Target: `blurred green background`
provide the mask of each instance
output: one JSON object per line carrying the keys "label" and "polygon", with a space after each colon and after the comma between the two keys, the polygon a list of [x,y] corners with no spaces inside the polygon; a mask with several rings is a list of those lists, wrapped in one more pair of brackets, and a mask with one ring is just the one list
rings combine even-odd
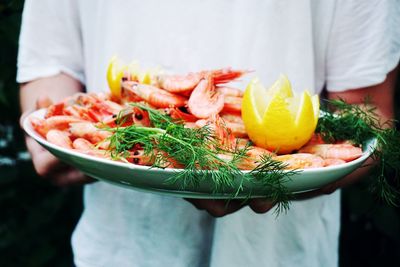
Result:
{"label": "blurred green background", "polygon": [[[18,93],[18,88],[15,82],[18,40],[23,0],[6,1],[0,0],[0,184],[0,267],[17,266],[31,267],[40,266],[72,266],[72,257],[70,245],[70,236],[82,210],[81,187],[59,188],[52,186],[35,175],[29,156],[24,145],[23,135],[18,125],[19,114]],[[343,190],[342,199],[342,227],[340,241],[340,267],[400,266],[400,209],[376,203],[367,192],[365,181]],[[400,102],[397,89],[396,102],[396,107],[400,106]]]}

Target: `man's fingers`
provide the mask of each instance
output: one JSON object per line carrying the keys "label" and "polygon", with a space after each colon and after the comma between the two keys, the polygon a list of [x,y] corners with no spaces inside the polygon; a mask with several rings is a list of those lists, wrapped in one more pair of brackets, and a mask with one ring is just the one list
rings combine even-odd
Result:
{"label": "man's fingers", "polygon": [[211,215],[215,217],[221,217],[225,215],[225,209],[224,205],[221,205],[221,201],[219,200],[196,199],[185,199],[189,202],[193,204],[196,208],[201,210],[205,210]]}
{"label": "man's fingers", "polygon": [[52,183],[58,186],[64,186],[82,184],[90,183],[95,181],[94,179],[85,175],[81,172],[77,170],[70,167],[68,167],[63,170],[59,170],[58,172],[53,174],[51,180]]}
{"label": "man's fingers", "polygon": [[324,194],[331,194],[337,190],[340,186],[339,187],[338,183],[334,183],[330,184],[322,188],[323,195]]}
{"label": "man's fingers", "polygon": [[55,185],[62,186],[77,184],[82,184],[92,182],[95,180],[85,175],[79,171],[65,164],[60,161],[54,156],[40,145],[33,139],[29,137],[26,137],[27,150],[31,153],[33,165],[35,169],[39,176],[46,178]]}
{"label": "man's fingers", "polygon": [[257,213],[265,213],[269,211],[275,204],[275,203],[265,199],[253,199],[249,201],[249,205],[252,210]]}
{"label": "man's fingers", "polygon": [[60,161],[36,142],[36,141],[29,137],[26,138],[26,143],[28,151],[29,151],[32,156],[32,161],[35,169],[39,176],[43,176],[43,177],[47,176],[52,173],[53,170],[57,169],[60,164]]}
{"label": "man's fingers", "polygon": [[295,198],[295,200],[305,200],[319,196],[324,195],[331,194],[341,187],[341,182],[344,178],[336,182],[334,182],[325,186],[324,187],[309,191],[301,193],[299,193],[294,196]]}
{"label": "man's fingers", "polygon": [[267,213],[270,209],[274,207],[275,203],[265,199],[252,199],[246,202],[239,200],[232,200],[228,201],[224,200],[219,200],[197,199],[185,199],[193,204],[196,208],[207,211],[211,215],[215,217],[221,217],[230,214],[239,210],[244,206],[249,205],[252,210],[257,213]]}
{"label": "man's fingers", "polygon": [[230,214],[235,212],[239,210],[245,206],[246,204],[241,200],[229,200],[228,202],[224,201],[221,203],[223,204],[226,211],[226,214]]}
{"label": "man's fingers", "polygon": [[198,199],[186,199],[187,201],[191,203],[197,208],[201,210],[205,210],[211,215],[215,217],[221,217],[234,212],[240,209],[244,206],[240,201],[233,200],[228,202],[224,200],[220,200]]}

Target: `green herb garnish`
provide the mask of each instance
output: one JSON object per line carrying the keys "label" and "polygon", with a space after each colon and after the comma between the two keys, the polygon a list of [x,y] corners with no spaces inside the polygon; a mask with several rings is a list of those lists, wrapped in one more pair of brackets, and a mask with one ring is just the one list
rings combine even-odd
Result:
{"label": "green herb garnish", "polygon": [[[283,184],[297,171],[289,171],[285,170],[286,165],[267,156],[262,157],[259,165],[253,170],[249,172],[244,172],[237,167],[237,163],[249,156],[245,155],[249,147],[240,148],[236,146],[232,148],[225,148],[207,125],[197,129],[185,128],[183,124],[175,121],[170,117],[143,104],[133,103],[132,106],[147,111],[151,122],[154,127],[146,127],[133,125],[126,127],[107,128],[114,134],[110,137],[110,148],[114,157],[127,157],[127,152],[139,144],[147,156],[154,160],[152,167],[166,168],[172,159],[182,166],[167,182],[180,184],[183,189],[197,186],[204,180],[212,181],[214,193],[223,193],[233,188],[237,188],[232,197],[236,196],[243,191],[246,183],[256,183],[265,188],[264,196],[277,204],[275,211],[278,214],[288,209],[292,195]],[[220,154],[228,155],[228,159],[221,158]]]}
{"label": "green herb garnish", "polygon": [[[400,135],[398,131],[388,127],[392,122],[390,121],[383,124],[379,122],[379,117],[375,112],[375,108],[370,105],[367,98],[363,106],[355,105],[351,105],[342,100],[328,100],[325,109],[325,114],[319,120],[316,132],[320,133],[325,140],[329,142],[333,142],[339,140],[348,140],[356,144],[361,144],[367,140],[375,137],[377,141],[377,146],[372,155],[372,157],[376,163],[372,168],[370,178],[371,182],[370,189],[379,199],[391,205],[398,206],[400,191]],[[327,108],[332,108],[335,112],[330,112]]]}

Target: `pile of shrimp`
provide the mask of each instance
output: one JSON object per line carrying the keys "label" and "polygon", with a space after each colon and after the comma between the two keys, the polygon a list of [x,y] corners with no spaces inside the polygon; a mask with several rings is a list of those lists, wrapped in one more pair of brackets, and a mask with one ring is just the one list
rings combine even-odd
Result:
{"label": "pile of shrimp", "polygon": [[[105,93],[93,94],[79,93],[49,107],[43,119],[32,118],[31,123],[35,130],[49,142],[64,148],[71,149],[88,155],[111,159],[108,138],[113,134],[109,131],[101,130],[101,126],[117,127],[117,117],[124,116],[124,124],[152,127],[147,111],[128,105],[132,102],[138,102],[143,103],[168,115],[189,128],[198,128],[208,125],[214,132],[222,146],[230,147],[234,145],[247,148],[247,156],[237,164],[239,168],[245,170],[254,169],[260,162],[263,155],[269,155],[275,160],[285,163],[288,169],[303,169],[329,166],[341,164],[354,160],[362,155],[362,149],[345,141],[333,144],[327,144],[316,134],[310,141],[296,153],[291,154],[279,155],[260,147],[253,146],[248,138],[241,116],[241,105],[243,94],[242,90],[226,85],[230,82],[242,77],[247,71],[226,68],[217,70],[195,72],[184,75],[171,75],[161,74],[153,76],[150,84],[140,83],[131,73],[125,73],[121,83],[121,95],[117,97]],[[153,159],[145,154],[139,144],[130,151],[129,156],[126,160],[130,163],[149,166],[154,163]],[[228,160],[233,156],[225,154],[220,154],[220,159]],[[173,162],[168,167],[180,168],[179,163]]]}

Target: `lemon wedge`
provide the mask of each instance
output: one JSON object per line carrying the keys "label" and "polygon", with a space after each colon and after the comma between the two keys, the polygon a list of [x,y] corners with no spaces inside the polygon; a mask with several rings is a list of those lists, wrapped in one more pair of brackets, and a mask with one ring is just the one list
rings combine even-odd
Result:
{"label": "lemon wedge", "polygon": [[242,105],[242,116],[246,130],[250,138],[256,145],[281,154],[288,153],[298,149],[309,141],[317,125],[319,114],[319,100],[318,95],[311,96],[308,91],[304,91],[299,95],[294,95],[289,81],[283,74],[267,91],[257,78],[252,80],[247,87],[244,94]]}
{"label": "lemon wedge", "polygon": [[156,76],[162,73],[162,69],[158,67],[145,70],[142,69],[137,61],[134,61],[126,65],[121,64],[118,58],[115,55],[110,61],[108,66],[107,73],[107,81],[111,92],[113,96],[119,98],[121,94],[121,81],[124,75],[128,76],[129,80],[138,82],[142,84],[146,84],[151,85],[156,81]]}
{"label": "lemon wedge", "polygon": [[140,83],[145,84],[151,85],[155,83],[156,83],[156,77],[161,74],[163,72],[161,68],[157,67],[153,68],[152,68],[144,70],[144,71],[139,69],[137,73],[137,79]]}
{"label": "lemon wedge", "polygon": [[121,64],[116,56],[112,57],[109,63],[107,70],[107,79],[108,85],[112,95],[115,97],[120,98],[121,94],[121,81],[123,77],[126,66],[125,66]]}

